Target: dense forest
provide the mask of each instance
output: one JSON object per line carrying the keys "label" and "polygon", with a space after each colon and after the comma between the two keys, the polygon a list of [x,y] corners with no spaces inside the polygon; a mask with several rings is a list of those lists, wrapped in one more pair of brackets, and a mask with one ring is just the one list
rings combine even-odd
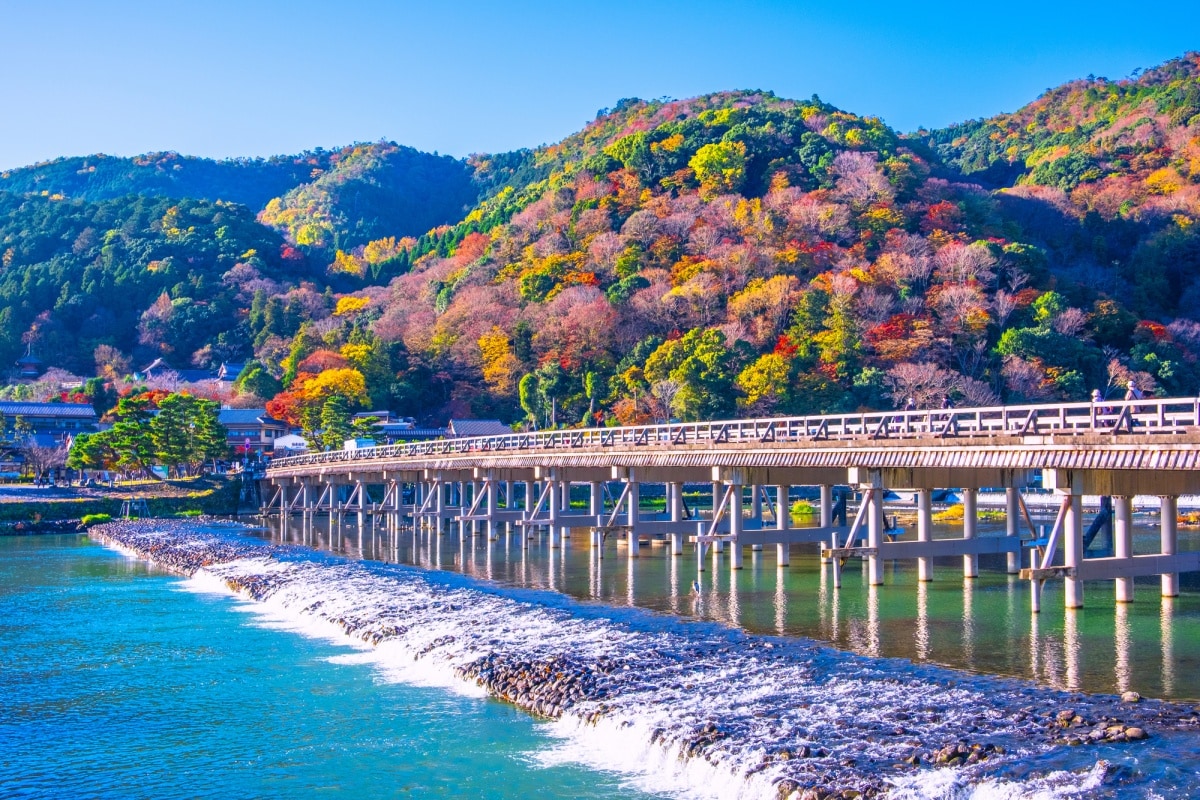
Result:
{"label": "dense forest", "polygon": [[29,346],[46,362],[82,375],[120,376],[118,367],[162,357],[178,368],[247,360],[233,403],[261,404],[311,431],[326,407],[387,409],[435,422],[450,416],[493,416],[537,427],[890,407],[912,396],[918,404],[1083,399],[1096,387],[1111,397],[1131,377],[1164,394],[1194,394],[1200,379],[1200,56],[1191,54],[1124,80],[1089,78],[1054,89],[1018,111],[941,130],[899,134],[876,118],[764,92],[722,92],[682,101],[623,100],[564,141],[537,149],[455,160],[382,141],[276,159],[215,162],[160,153],[135,159],[64,159],[0,175],[0,357],[10,364]]}

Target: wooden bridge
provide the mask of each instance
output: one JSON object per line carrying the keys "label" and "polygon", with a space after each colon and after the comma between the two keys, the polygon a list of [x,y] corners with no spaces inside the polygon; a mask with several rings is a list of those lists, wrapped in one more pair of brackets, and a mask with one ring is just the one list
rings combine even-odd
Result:
{"label": "wooden bridge", "polygon": [[[441,440],[318,453],[275,460],[265,474],[271,487],[263,513],[278,514],[385,515],[391,525],[412,524],[413,530],[439,536],[456,522],[462,535],[547,535],[552,548],[573,530],[587,530],[594,548],[609,534],[625,544],[628,557],[636,558],[645,540],[665,539],[678,557],[691,542],[701,571],[711,549],[715,565],[726,554],[730,569],[741,569],[744,547],[777,546],[779,566],[788,566],[791,544],[817,544],[839,587],[846,558],[866,558],[868,582],[881,585],[887,560],[916,559],[920,580],[931,580],[934,557],[962,556],[964,578],[977,577],[979,555],[1005,553],[1008,571],[1031,581],[1035,612],[1045,580],[1064,579],[1066,607],[1082,607],[1084,581],[1115,580],[1117,601],[1132,602],[1134,577],[1160,575],[1163,596],[1178,595],[1178,573],[1200,569],[1200,552],[1178,552],[1177,503],[1180,494],[1200,493],[1200,399],[1170,399],[884,412],[552,431]],[[1111,497],[1112,556],[1085,557],[1083,495]],[[1133,553],[1132,507],[1136,496],[1158,496],[1161,509],[1159,552]],[[932,493],[947,489],[960,493],[964,510],[961,538],[932,538]],[[1006,536],[977,536],[977,499],[980,488],[1002,489],[1006,495]],[[913,491],[917,522],[911,536],[889,528],[882,506],[886,492]],[[1054,491],[1058,515],[1047,536],[1035,530],[1022,490],[1038,485]],[[788,510],[791,487],[818,487],[819,515],[814,526],[794,527]],[[704,516],[685,502],[684,484],[711,488],[711,512]],[[856,514],[849,519],[835,494],[844,485],[860,496]],[[664,510],[654,514],[641,508],[644,490],[665,497]],[[572,486],[586,485],[587,511],[571,507]],[[1029,551],[1029,564],[1022,569],[1022,553]]]}

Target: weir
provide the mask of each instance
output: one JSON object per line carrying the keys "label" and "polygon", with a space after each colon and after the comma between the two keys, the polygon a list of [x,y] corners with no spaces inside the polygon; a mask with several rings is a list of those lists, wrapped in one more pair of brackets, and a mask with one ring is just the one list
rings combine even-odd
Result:
{"label": "weir", "polygon": [[[602,556],[605,539],[613,536],[632,560],[651,542],[662,541],[673,557],[683,557],[690,544],[698,573],[712,566],[741,570],[745,551],[776,545],[779,568],[789,567],[792,546],[817,547],[838,589],[847,559],[863,559],[867,585],[884,584],[886,561],[916,560],[920,582],[932,580],[934,558],[961,557],[964,588],[979,575],[979,556],[1004,554],[1006,571],[1028,581],[1036,613],[1045,581],[1063,580],[1066,608],[1083,607],[1085,581],[1112,580],[1118,602],[1132,602],[1134,577],[1160,576],[1162,597],[1178,595],[1178,573],[1200,570],[1200,552],[1179,552],[1176,516],[1179,495],[1200,493],[1200,400],[1175,398],[1098,404],[1082,403],[741,420],[509,434],[319,453],[276,460],[266,472],[263,514],[328,514],[332,518],[381,519],[389,530],[411,529],[415,535],[440,536],[456,521],[463,536],[483,536],[492,541],[546,536],[550,548],[561,548],[576,531]],[[1135,497],[1157,496],[1162,514],[1159,552],[1133,553],[1130,522]],[[1112,556],[1087,557],[1083,496],[1107,497]],[[932,538],[932,498],[949,489],[962,499],[961,537]],[[986,488],[1005,492],[1006,536],[978,536],[978,494]],[[1045,536],[1034,527],[1024,496],[1038,486],[1056,497],[1057,517]],[[915,523],[909,530],[890,524],[883,507],[889,492],[912,492]],[[813,519],[791,519],[792,496],[815,498]],[[847,512],[847,492],[858,497],[852,518]]]}

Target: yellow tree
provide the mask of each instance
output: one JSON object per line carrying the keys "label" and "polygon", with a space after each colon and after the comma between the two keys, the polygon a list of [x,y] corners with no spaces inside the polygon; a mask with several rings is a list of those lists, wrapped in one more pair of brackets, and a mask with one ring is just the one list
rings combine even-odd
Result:
{"label": "yellow tree", "polygon": [[746,145],[740,142],[719,142],[702,146],[689,162],[689,166],[694,172],[700,184],[702,197],[707,199],[717,195],[736,191],[745,179],[746,161]]}
{"label": "yellow tree", "polygon": [[518,359],[512,352],[509,337],[495,324],[489,332],[479,337],[478,342],[481,354],[483,378],[492,390],[499,394],[508,395],[513,392],[515,375],[520,366]]}

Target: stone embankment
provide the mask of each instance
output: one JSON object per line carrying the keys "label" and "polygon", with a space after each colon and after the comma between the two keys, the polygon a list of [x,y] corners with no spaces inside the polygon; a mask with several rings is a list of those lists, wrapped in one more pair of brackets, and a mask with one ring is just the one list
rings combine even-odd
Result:
{"label": "stone embankment", "polygon": [[1084,751],[1091,745],[1153,746],[1158,732],[1200,729],[1200,720],[1189,707],[1141,699],[1131,692],[1123,698],[1059,692],[1018,682],[963,676],[950,671],[858,657],[810,644],[725,633],[641,630],[605,618],[582,622],[568,611],[511,600],[470,588],[446,589],[415,572],[375,575],[367,565],[311,561],[309,551],[259,542],[188,521],[119,521],[92,528],[89,535],[187,577],[208,568],[240,596],[265,602],[285,595],[299,612],[328,621],[353,638],[375,646],[396,642],[409,660],[444,664],[458,677],[483,687],[488,694],[543,718],[571,720],[582,730],[610,725],[646,740],[629,742],[630,748],[658,748],[681,761],[712,765],[713,775],[736,772],[782,798],[820,800],[885,794],[896,781],[929,767],[955,767],[968,785],[994,762],[1023,758],[1061,747]]}

